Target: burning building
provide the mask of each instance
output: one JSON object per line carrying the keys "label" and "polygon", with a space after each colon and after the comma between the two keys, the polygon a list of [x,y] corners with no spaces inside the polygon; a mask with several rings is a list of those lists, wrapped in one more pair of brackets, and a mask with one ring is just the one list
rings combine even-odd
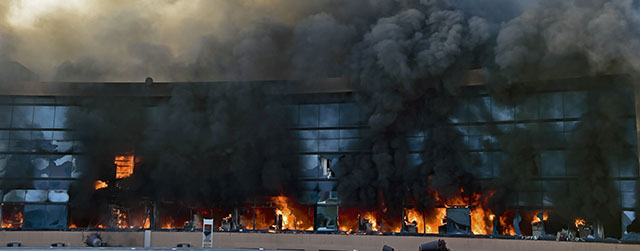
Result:
{"label": "burning building", "polygon": [[[38,48],[23,48],[16,55],[0,53],[0,130],[0,186],[3,229],[85,229],[191,231],[202,229],[203,219],[212,219],[215,231],[294,232],[320,232],[362,234],[542,235],[546,233],[579,231],[586,236],[619,236],[633,219],[631,212],[638,208],[638,130],[640,95],[636,83],[640,43],[634,25],[640,20],[631,1],[546,1],[514,7],[500,1],[475,5],[468,1],[424,1],[402,0],[393,5],[380,1],[325,1],[316,5],[282,0],[274,9],[296,9],[295,15],[239,15],[238,33],[222,26],[201,35],[198,45],[157,44],[163,40],[145,41],[136,29],[108,33],[127,38],[92,41],[83,46],[118,44],[118,48],[66,58],[55,67],[54,82],[42,82],[18,64],[3,57],[17,57]],[[154,7],[151,3],[143,9],[133,6],[106,26],[137,27],[141,22],[181,30],[194,24],[179,20],[167,26],[157,14],[131,15]],[[244,10],[251,6],[230,4],[226,7]],[[88,37],[108,38],[91,30]],[[273,1],[254,1],[258,7]],[[226,9],[207,5],[210,10]],[[23,41],[50,41],[40,38]],[[196,4],[188,9],[202,9]],[[98,82],[125,79],[121,82]]]}
{"label": "burning building", "polygon": [[[5,177],[2,210],[3,228],[17,229],[113,228],[140,229],[198,229],[202,218],[213,218],[217,229],[221,231],[322,231],[352,233],[389,233],[428,234],[449,233],[513,235],[517,233],[529,235],[543,231],[534,215],[542,209],[554,216],[555,191],[571,184],[577,170],[571,168],[569,158],[573,134],[588,106],[587,97],[603,93],[602,88],[613,89],[623,104],[618,118],[621,132],[628,147],[635,147],[637,140],[633,89],[624,83],[625,77],[603,77],[589,86],[571,84],[593,80],[589,78],[550,80],[546,86],[527,96],[523,104],[514,106],[504,105],[487,94],[487,86],[479,84],[480,80],[470,78],[450,116],[447,126],[459,132],[456,136],[465,145],[464,156],[474,161],[470,169],[486,189],[482,192],[465,193],[461,187],[452,197],[439,196],[437,192],[430,192],[433,200],[430,208],[411,199],[402,199],[399,205],[388,205],[386,201],[376,200],[370,205],[348,202],[352,195],[342,193],[359,192],[347,187],[367,175],[355,176],[345,169],[353,168],[353,156],[372,154],[364,142],[371,134],[364,111],[353,101],[357,92],[347,79],[329,79],[324,90],[304,83],[291,81],[259,83],[274,88],[285,88],[291,102],[282,109],[290,117],[287,141],[293,142],[298,153],[291,153],[298,173],[294,176],[298,189],[295,193],[254,196],[243,195],[236,204],[200,205],[168,200],[164,197],[155,198],[136,189],[137,172],[154,172],[144,168],[147,149],[120,149],[109,159],[111,166],[106,173],[94,173],[89,187],[77,186],[107,201],[90,206],[97,210],[90,215],[74,211],[74,194],[69,195],[70,186],[83,182],[83,172],[91,172],[83,166],[96,163],[85,159],[93,155],[68,125],[74,109],[80,109],[87,96],[98,95],[123,95],[151,109],[169,101],[183,83],[158,83],[151,85],[136,83],[45,83],[30,83],[20,87],[4,87],[5,142],[3,168]],[[494,184],[498,184],[512,149],[504,149],[513,129],[534,126],[543,131],[544,145],[520,161],[530,161],[534,168],[525,170],[531,178],[523,181],[526,185],[505,197]],[[635,157],[615,165],[610,174],[619,195],[620,214],[633,208],[633,180],[639,175]],[[406,166],[419,166],[430,136],[428,131],[417,131],[406,135]],[[547,232],[558,226],[546,223]],[[516,218],[522,218],[517,227],[513,223]],[[81,92],[74,86],[84,85]],[[27,172],[15,172],[22,167]]]}

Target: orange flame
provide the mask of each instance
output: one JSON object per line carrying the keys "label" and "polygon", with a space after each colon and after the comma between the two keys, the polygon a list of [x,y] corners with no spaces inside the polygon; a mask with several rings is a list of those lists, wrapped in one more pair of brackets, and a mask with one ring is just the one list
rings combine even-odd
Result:
{"label": "orange flame", "polygon": [[76,229],[78,227],[76,225],[72,223],[71,226],[70,224],[68,228],[72,229]]}
{"label": "orange flame", "polygon": [[372,227],[373,232],[374,231],[378,231],[379,229],[379,227],[377,223],[376,218],[372,212],[367,212],[362,216],[362,218],[368,220]]}
{"label": "orange flame", "polygon": [[[407,225],[411,225],[415,224],[418,233],[439,233],[439,227],[443,225],[446,217],[446,208],[452,206],[466,206],[470,207],[470,216],[472,224],[471,231],[475,234],[491,234],[493,230],[493,221],[496,216],[487,206],[489,198],[493,195],[494,191],[490,191],[486,195],[474,193],[467,196],[463,196],[464,192],[461,188],[459,195],[447,198],[440,197],[437,192],[431,192],[438,204],[444,206],[425,213],[425,215],[416,208],[410,209],[404,209],[405,217],[402,221]],[[345,209],[339,210],[339,230],[349,233],[358,228],[356,217],[353,210]],[[372,223],[376,223],[376,229],[379,229],[376,215],[383,213],[380,218],[384,220],[387,215],[384,211],[380,212],[377,210],[363,212],[355,210],[361,215]],[[515,234],[514,228],[507,223],[506,215],[499,218],[503,229],[505,233]],[[386,220],[384,223],[388,230],[382,231],[400,232],[402,227]],[[389,228],[390,224],[393,227]]]}
{"label": "orange flame", "polygon": [[230,222],[232,218],[232,214],[230,212],[227,216],[222,218],[221,223],[219,228],[222,232],[224,230],[223,225],[226,222]]}
{"label": "orange flame", "polygon": [[122,229],[128,228],[127,218],[127,214],[123,210],[115,208],[112,211],[112,215],[114,218],[115,227]]}
{"label": "orange flame", "polygon": [[[483,196],[482,194],[474,193],[471,194],[467,197],[463,197],[464,191],[461,187],[459,195],[449,198],[440,198],[437,192],[433,192],[434,196],[438,202],[446,206],[452,205],[473,206],[470,211],[471,223],[471,229],[474,234],[491,234],[493,227],[493,212],[486,207],[488,200],[496,191],[492,191],[488,192],[488,196]],[[440,221],[444,220],[446,214],[445,209],[442,209],[443,213],[438,213],[435,218]],[[436,227],[431,226],[432,231],[438,232]]]}
{"label": "orange flame", "polygon": [[116,156],[114,162],[116,166],[116,177],[117,179],[124,178],[128,177],[132,175],[134,170],[134,155],[132,154],[123,154],[125,155],[120,155]]}
{"label": "orange flame", "polygon": [[418,234],[419,233],[423,233],[424,231],[425,223],[424,225],[424,220],[421,213],[417,210],[415,208],[413,209],[409,209],[405,210],[405,217],[404,221],[405,225],[415,224],[417,229]]}
{"label": "orange flame", "polygon": [[2,229],[3,228],[22,228],[23,222],[23,215],[22,211],[19,211],[15,213],[10,215],[6,218],[3,217],[1,224]]}
{"label": "orange flame", "polygon": [[[433,193],[437,202],[442,207],[427,211],[422,211],[416,207],[404,209],[404,219],[400,217],[399,211],[387,210],[382,206],[378,209],[366,210],[342,208],[338,209],[338,226],[340,231],[350,233],[359,230],[358,219],[358,214],[370,224],[372,231],[383,231],[400,232],[403,220],[406,225],[415,225],[418,233],[438,233],[446,218],[446,208],[456,205],[469,207],[471,222],[471,233],[487,235],[492,233],[494,220],[498,219],[500,234],[515,235],[515,231],[510,222],[515,211],[510,210],[501,215],[497,215],[488,208],[488,200],[494,192],[483,194],[470,193],[465,194],[462,189],[458,195],[446,198],[438,197],[437,193]],[[241,224],[245,229],[252,230],[253,228],[274,231],[279,227],[274,224],[278,216],[282,217],[281,230],[313,230],[314,219],[313,212],[308,207],[299,205],[291,198],[284,196],[268,197],[268,203],[247,205],[251,210],[245,210],[239,215]],[[124,212],[119,212],[118,228],[132,227],[130,218]],[[161,221],[160,228],[167,229],[174,227],[172,223]],[[218,217],[228,219],[232,216],[226,212]],[[150,224],[147,216],[147,221],[142,221],[144,228],[149,228]],[[548,216],[546,209],[542,220],[547,220]],[[536,218],[532,218],[532,222],[536,222]]]}
{"label": "orange flame", "polygon": [[161,227],[161,229],[171,229],[173,228],[171,222],[168,222],[164,223]]}
{"label": "orange flame", "polygon": [[145,229],[149,229],[150,227],[150,220],[148,214],[146,218],[144,221],[143,228]]}
{"label": "orange flame", "polygon": [[443,221],[446,216],[446,209],[444,208],[439,208],[435,209],[434,214],[433,216],[427,217],[426,228],[426,233],[438,233],[439,231],[439,226],[443,225]]}
{"label": "orange flame", "polygon": [[276,215],[282,215],[282,229],[297,230],[313,230],[313,226],[311,221],[297,208],[290,202],[288,197],[284,196],[278,196],[276,197],[272,197],[271,200],[276,206]]}
{"label": "orange flame", "polygon": [[[405,225],[414,224],[415,222],[417,229],[417,233],[438,233],[439,229],[438,229],[443,223],[443,221],[446,216],[446,208],[437,208],[433,211],[432,215],[428,214],[423,217],[423,214],[419,210],[415,209],[405,209],[405,219],[404,221]],[[396,228],[393,232],[400,232],[400,228]]]}
{"label": "orange flame", "polygon": [[584,226],[586,225],[586,221],[584,219],[578,218],[576,220],[575,218],[574,224],[576,228],[579,228],[579,226]]}
{"label": "orange flame", "polygon": [[339,224],[338,229],[341,231],[349,233],[353,232],[354,228],[358,227],[357,226],[357,222],[353,215],[350,215],[345,217],[345,210],[341,208],[340,208],[338,212],[338,216]]}
{"label": "orange flame", "polygon": [[241,217],[241,222],[245,225],[247,230],[253,230],[254,228],[253,224],[254,218],[254,212],[255,214],[255,229],[268,229],[273,224],[275,217],[274,212],[272,208],[253,208],[251,213],[247,214],[243,214]]}
{"label": "orange flame", "polygon": [[101,180],[96,180],[94,184],[95,191],[96,190],[103,189],[103,188],[107,188],[108,186],[109,185],[105,182]]}
{"label": "orange flame", "polygon": [[372,226],[372,230],[377,231],[378,229],[377,219],[380,212],[379,210],[366,210],[351,208],[340,208],[338,211],[339,230],[348,233],[356,232],[360,230],[359,227],[359,215],[364,220],[368,220]]}
{"label": "orange flame", "polygon": [[[539,217],[538,219],[538,213],[539,215],[541,211],[539,210],[537,211],[536,211],[532,218],[531,224],[539,223],[540,221]],[[548,219],[548,213],[546,209],[543,213],[543,221],[547,221]]]}
{"label": "orange flame", "polygon": [[493,228],[491,213],[488,209],[484,209],[483,207],[477,207],[471,210],[472,233],[476,234],[481,234],[485,235],[490,234]]}
{"label": "orange flame", "polygon": [[506,217],[499,217],[499,222],[503,229],[503,235],[516,235],[515,229],[514,229],[513,225],[508,223],[508,218]]}
{"label": "orange flame", "polygon": [[276,229],[275,223],[277,215],[282,215],[282,230],[313,230],[313,226],[314,222],[313,217],[313,212],[306,206],[297,204],[294,200],[285,196],[277,196],[269,198],[269,204],[253,205],[257,207],[247,206],[247,207],[252,209],[240,215],[240,222],[247,230],[253,230],[255,225],[255,229]]}

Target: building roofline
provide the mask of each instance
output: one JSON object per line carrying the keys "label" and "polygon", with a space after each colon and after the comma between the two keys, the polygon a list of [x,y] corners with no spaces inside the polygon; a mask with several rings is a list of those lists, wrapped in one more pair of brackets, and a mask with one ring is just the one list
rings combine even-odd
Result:
{"label": "building roofline", "polygon": [[[34,81],[10,81],[0,82],[0,95],[15,96],[86,96],[157,97],[170,97],[175,86],[186,85],[202,86],[213,85],[238,84],[260,85],[266,88],[268,92],[276,93],[293,94],[338,93],[350,93],[358,90],[349,78],[326,78],[324,79],[300,80],[279,80],[234,82],[224,81],[182,82],[155,82],[151,85],[144,82],[58,82]],[[467,71],[462,77],[462,86],[483,86],[486,82],[486,77],[484,71],[476,69]],[[545,79],[518,81],[524,83],[539,83],[565,81],[576,79],[619,76],[627,76],[623,74],[614,74],[594,76],[575,76],[570,74],[563,77]],[[437,80],[429,79],[418,80],[426,85],[434,85]]]}

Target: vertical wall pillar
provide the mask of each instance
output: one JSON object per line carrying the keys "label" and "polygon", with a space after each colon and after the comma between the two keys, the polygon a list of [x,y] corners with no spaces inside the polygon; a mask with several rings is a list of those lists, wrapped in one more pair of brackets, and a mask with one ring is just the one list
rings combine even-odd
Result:
{"label": "vertical wall pillar", "polygon": [[144,235],[144,248],[150,248],[151,246],[151,230],[145,230]]}

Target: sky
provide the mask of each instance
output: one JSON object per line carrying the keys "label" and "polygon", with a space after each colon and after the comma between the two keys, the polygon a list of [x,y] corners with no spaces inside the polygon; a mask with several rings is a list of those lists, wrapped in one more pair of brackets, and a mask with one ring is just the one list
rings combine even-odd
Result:
{"label": "sky", "polygon": [[[39,75],[42,80],[56,79],[56,67],[65,62],[76,62],[88,59],[101,62],[96,67],[116,68],[115,72],[125,72],[121,68],[140,66],[137,58],[131,56],[133,47],[137,44],[150,44],[163,46],[173,61],[187,63],[192,62],[197,56],[202,38],[214,34],[220,40],[230,37],[248,23],[266,16],[284,22],[291,18],[290,14],[279,14],[278,1],[256,1],[146,0],[131,1],[121,0],[104,1],[96,0],[11,0],[0,3],[0,53],[5,59],[18,61]],[[145,79],[143,75],[126,73],[110,75],[109,81]]]}

